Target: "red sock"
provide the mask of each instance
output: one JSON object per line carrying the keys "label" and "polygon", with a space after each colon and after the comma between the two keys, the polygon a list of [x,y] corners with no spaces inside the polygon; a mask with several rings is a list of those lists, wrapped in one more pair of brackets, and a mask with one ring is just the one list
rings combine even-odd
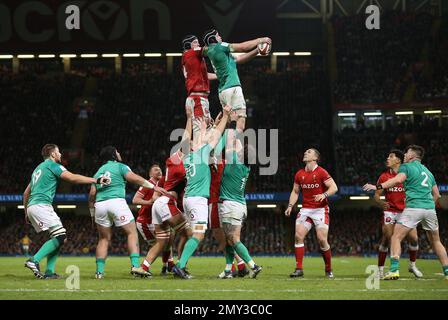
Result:
{"label": "red sock", "polygon": [[164,251],[162,254],[162,263],[165,265],[167,265],[169,260],[171,256],[171,250],[167,251]]}
{"label": "red sock", "polygon": [[329,249],[325,251],[321,250],[321,252],[325,265],[325,272],[329,272],[332,271],[331,264],[331,249]]}
{"label": "red sock", "polygon": [[411,262],[415,262],[416,261],[417,255],[418,250],[408,250],[409,255],[409,259]]}
{"label": "red sock", "polygon": [[235,272],[236,271],[235,264],[236,263],[232,263],[232,267],[231,272]]}
{"label": "red sock", "polygon": [[240,271],[245,269],[245,263],[242,259],[240,262],[238,262],[237,266]]}
{"label": "red sock", "polygon": [[297,245],[296,243],[295,248],[296,267],[296,269],[300,269],[303,270],[303,263],[304,253],[305,251],[304,244],[301,244]]}
{"label": "red sock", "polygon": [[378,265],[379,267],[383,267],[385,263],[385,261],[387,257],[388,252],[386,251],[387,252],[381,251],[379,251],[378,254]]}

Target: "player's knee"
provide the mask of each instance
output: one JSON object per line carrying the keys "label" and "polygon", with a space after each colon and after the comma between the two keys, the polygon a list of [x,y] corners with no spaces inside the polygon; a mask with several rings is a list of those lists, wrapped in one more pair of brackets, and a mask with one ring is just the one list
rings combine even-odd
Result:
{"label": "player's knee", "polygon": [[66,229],[61,226],[61,227],[53,229],[55,230],[50,231],[50,237],[56,239],[58,242],[59,246],[61,246],[65,243],[67,238],[66,235]]}

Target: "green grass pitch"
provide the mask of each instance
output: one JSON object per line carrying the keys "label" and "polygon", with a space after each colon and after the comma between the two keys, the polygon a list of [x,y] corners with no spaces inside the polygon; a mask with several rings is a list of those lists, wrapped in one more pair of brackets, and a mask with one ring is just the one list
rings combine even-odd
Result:
{"label": "green grass pitch", "polygon": [[[23,266],[25,258],[0,258],[0,300],[15,299],[142,299],[150,300],[171,299],[210,299],[252,299],[265,300],[288,299],[375,299],[448,299],[448,281],[442,276],[440,264],[435,260],[418,260],[417,264],[424,274],[424,278],[417,280],[407,270],[407,261],[403,259],[401,265],[401,279],[397,281],[381,281],[379,290],[370,290],[366,288],[366,280],[369,275],[365,273],[367,265],[375,265],[377,259],[369,258],[338,257],[333,259],[334,280],[324,278],[323,263],[321,258],[306,257],[304,263],[305,278],[301,279],[291,279],[288,274],[293,271],[295,264],[294,257],[256,257],[257,263],[263,266],[263,270],[256,279],[238,278],[223,280],[217,279],[217,275],[223,270],[224,258],[193,257],[189,263],[189,270],[195,278],[190,280],[175,279],[171,276],[163,277],[159,275],[161,266],[159,258],[152,268],[154,275],[152,279],[133,278],[129,273],[130,266],[128,257],[110,257],[106,264],[106,277],[101,280],[94,279],[95,265],[95,257],[62,257],[58,260],[57,272],[65,277],[57,280],[36,280],[31,272]],[[80,290],[67,289],[66,282],[69,274],[64,274],[68,265],[77,265],[80,271]],[[44,270],[45,262],[40,266]]]}

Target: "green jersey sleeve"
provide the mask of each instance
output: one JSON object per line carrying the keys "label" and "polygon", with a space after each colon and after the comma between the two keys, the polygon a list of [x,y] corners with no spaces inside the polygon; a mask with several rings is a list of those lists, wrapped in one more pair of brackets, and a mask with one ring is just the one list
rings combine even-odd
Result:
{"label": "green jersey sleeve", "polygon": [[407,164],[401,164],[399,168],[398,173],[402,173],[406,175],[408,178],[409,174],[409,169]]}
{"label": "green jersey sleeve", "polygon": [[59,176],[65,171],[67,171],[67,169],[63,166],[57,163],[53,162],[52,162],[49,167],[50,171],[57,177],[61,177]]}
{"label": "green jersey sleeve", "polygon": [[128,166],[124,164],[120,164],[120,172],[122,176],[125,176],[128,172],[132,172],[132,171],[129,166]]}

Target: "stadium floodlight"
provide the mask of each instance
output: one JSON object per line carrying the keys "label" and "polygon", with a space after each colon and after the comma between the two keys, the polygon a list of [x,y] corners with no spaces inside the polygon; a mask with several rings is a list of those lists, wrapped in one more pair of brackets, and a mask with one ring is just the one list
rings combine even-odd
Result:
{"label": "stadium floodlight", "polygon": [[140,209],[141,207],[141,205],[136,205],[136,208]]}
{"label": "stadium floodlight", "polygon": [[60,54],[59,57],[62,58],[75,58],[78,56],[75,54]]}
{"label": "stadium floodlight", "polygon": [[294,52],[294,55],[297,56],[311,56],[311,52]]}
{"label": "stadium floodlight", "polygon": [[145,53],[144,56],[147,57],[160,57],[163,55],[160,53]]}
{"label": "stadium floodlight", "polygon": [[259,204],[258,203],[257,208],[275,208],[278,206],[275,204]]}
{"label": "stadium floodlight", "polygon": [[0,59],[12,59],[13,57],[13,55],[0,55]]}
{"label": "stadium floodlight", "polygon": [[75,205],[57,205],[57,208],[60,209],[75,209],[78,207]]}
{"label": "stadium floodlight", "polygon": [[348,199],[353,200],[368,200],[371,198],[368,196],[350,196],[350,198]]}
{"label": "stadium floodlight", "polygon": [[38,58],[55,58],[55,55],[53,54],[40,54],[39,53]]}
{"label": "stadium floodlight", "polygon": [[81,58],[97,58],[98,56],[98,54],[81,54]]}
{"label": "stadium floodlight", "polygon": [[380,196],[380,200],[385,200],[385,196]]}
{"label": "stadium floodlight", "polygon": [[18,205],[17,208],[20,209],[24,209],[24,206],[22,205]]}
{"label": "stadium floodlight", "polygon": [[33,54],[21,54],[17,56],[19,59],[31,59],[35,57]]}
{"label": "stadium floodlight", "polygon": [[182,55],[182,53],[166,53],[166,56],[169,57],[181,57]]}
{"label": "stadium floodlight", "polygon": [[380,112],[364,112],[364,116],[380,116],[383,114]]}
{"label": "stadium floodlight", "polygon": [[442,112],[442,110],[426,110],[425,109],[424,114],[441,114]]}
{"label": "stadium floodlight", "polygon": [[123,54],[123,57],[140,57],[140,54],[138,53],[127,53]]}
{"label": "stadium floodlight", "polygon": [[273,52],[273,55],[276,56],[288,56],[291,54],[288,52]]}
{"label": "stadium floodlight", "polygon": [[351,117],[356,116],[356,113],[352,113],[342,112],[337,114],[339,115],[337,116],[342,117]]}
{"label": "stadium floodlight", "polygon": [[302,208],[302,204],[298,204],[297,206],[298,208]]}
{"label": "stadium floodlight", "polygon": [[102,57],[105,58],[114,58],[119,56],[119,54],[102,54]]}
{"label": "stadium floodlight", "polygon": [[413,111],[399,111],[395,112],[395,115],[412,115],[413,113]]}

